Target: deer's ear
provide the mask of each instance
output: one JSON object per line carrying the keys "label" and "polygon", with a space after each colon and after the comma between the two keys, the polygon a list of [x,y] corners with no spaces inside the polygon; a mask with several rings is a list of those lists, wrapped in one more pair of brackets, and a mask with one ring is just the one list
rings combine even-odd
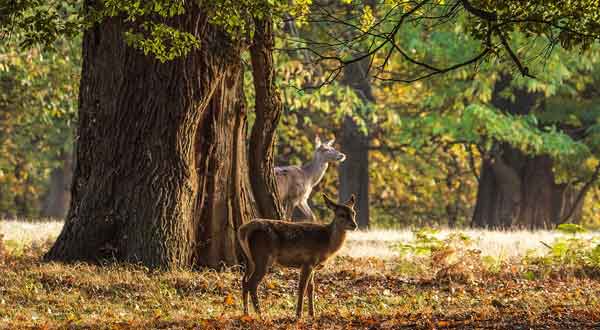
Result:
{"label": "deer's ear", "polygon": [[335,136],[334,138],[330,140],[327,142],[326,143],[327,146],[331,147],[335,141]]}
{"label": "deer's ear", "polygon": [[322,143],[320,138],[319,135],[316,135],[315,140],[315,147],[318,148],[320,147]]}
{"label": "deer's ear", "polygon": [[354,194],[352,194],[349,199],[345,204],[350,207],[354,207],[356,198]]}
{"label": "deer's ear", "polygon": [[335,209],[337,206],[337,204],[330,199],[325,193],[323,193],[323,197],[327,207],[331,209]]}

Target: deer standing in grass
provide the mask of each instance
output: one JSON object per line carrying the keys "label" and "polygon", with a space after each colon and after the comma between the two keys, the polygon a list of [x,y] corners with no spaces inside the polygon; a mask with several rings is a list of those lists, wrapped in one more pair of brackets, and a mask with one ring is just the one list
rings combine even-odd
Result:
{"label": "deer standing in grass", "polygon": [[320,139],[317,135],[315,142],[315,150],[313,159],[301,166],[293,166],[275,167],[275,172],[277,183],[278,193],[284,208],[284,219],[291,219],[294,208],[298,207],[305,217],[313,222],[315,217],[308,204],[308,200],[312,190],[322,179],[328,167],[328,163],[334,161],[344,162],[346,156],[333,148],[334,139],[322,144]]}
{"label": "deer standing in grass", "polygon": [[245,315],[248,315],[249,294],[251,297],[255,312],[261,315],[257,291],[258,286],[267,272],[268,268],[274,263],[287,267],[301,269],[297,298],[296,315],[299,320],[302,315],[304,294],[308,292],[308,311],[310,316],[314,318],[314,270],[318,269],[342,247],[348,230],[356,230],[357,226],[355,219],[356,214],[354,208],[355,198],[353,194],[345,204],[336,203],[323,194],[326,205],[334,212],[334,218],[330,224],[319,224],[307,222],[290,222],[277,220],[255,219],[241,226],[238,231],[238,238],[247,261],[245,274],[242,280],[242,296]]}

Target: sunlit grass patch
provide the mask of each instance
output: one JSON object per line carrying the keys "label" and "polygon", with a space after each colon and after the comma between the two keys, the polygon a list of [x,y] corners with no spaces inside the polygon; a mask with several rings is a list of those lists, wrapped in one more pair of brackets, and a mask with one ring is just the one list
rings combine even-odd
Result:
{"label": "sunlit grass patch", "polygon": [[15,220],[4,220],[0,219],[0,235],[3,235],[6,248],[12,251],[21,251],[23,247],[31,245],[33,243],[40,244],[47,241],[54,241],[59,234],[64,222],[56,220],[41,220],[37,221]]}
{"label": "sunlit grass patch", "polygon": [[[522,230],[514,230],[500,231],[496,230],[450,229],[441,229],[438,234],[441,238],[457,232],[463,233],[473,241],[472,247],[480,251],[482,256],[494,259],[501,259],[520,258],[527,255],[542,255],[547,252],[547,247],[543,244],[549,244],[562,234],[555,231],[540,230],[536,231]],[[373,230],[351,232],[347,243],[340,252],[341,255],[356,257],[396,258],[400,255],[399,251],[393,247],[400,243],[408,243],[415,240],[415,231],[408,229],[387,230],[377,229]],[[23,246],[48,241],[53,241],[59,234],[63,224],[61,221],[51,220],[44,221],[0,220],[0,234],[4,235],[5,244],[9,250],[20,250]],[[595,233],[582,233],[579,237],[591,237]]]}

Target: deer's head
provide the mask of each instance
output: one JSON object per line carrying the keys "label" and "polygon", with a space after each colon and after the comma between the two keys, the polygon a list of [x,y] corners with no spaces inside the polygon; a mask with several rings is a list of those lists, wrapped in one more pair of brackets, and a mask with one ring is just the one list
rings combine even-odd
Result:
{"label": "deer's head", "polygon": [[325,162],[337,161],[342,162],[346,159],[346,155],[336,150],[333,146],[335,139],[332,139],[324,143],[321,142],[321,141],[318,135],[315,140],[315,158]]}
{"label": "deer's head", "polygon": [[329,208],[334,212],[334,219],[333,221],[340,225],[343,228],[347,230],[356,230],[358,226],[355,220],[356,214],[354,208],[355,200],[355,196],[353,193],[347,202],[340,204],[333,201],[325,194],[323,194],[324,199],[327,206]]}

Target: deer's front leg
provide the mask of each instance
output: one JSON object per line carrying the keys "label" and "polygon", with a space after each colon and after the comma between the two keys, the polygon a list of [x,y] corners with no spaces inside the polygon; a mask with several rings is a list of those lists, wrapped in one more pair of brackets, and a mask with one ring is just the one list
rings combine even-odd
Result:
{"label": "deer's front leg", "polygon": [[303,303],[303,298],[306,292],[309,280],[312,275],[313,270],[311,266],[303,266],[301,270],[300,277],[298,292],[297,302],[296,315],[297,319],[301,319],[302,315]]}
{"label": "deer's front leg", "polygon": [[308,296],[309,302],[309,316],[314,319],[314,272],[315,271],[311,272],[310,278],[308,282]]}

